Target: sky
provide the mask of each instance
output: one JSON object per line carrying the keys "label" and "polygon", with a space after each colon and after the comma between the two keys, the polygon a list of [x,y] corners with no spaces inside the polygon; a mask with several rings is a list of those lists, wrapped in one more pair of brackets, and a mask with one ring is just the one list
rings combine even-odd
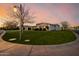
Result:
{"label": "sky", "polygon": [[[71,4],[73,3],[28,3],[24,4],[26,9],[29,8],[30,10],[31,15],[35,16],[34,17],[32,20],[35,22],[33,23],[48,23],[55,24],[59,24],[63,21],[67,21],[70,25],[71,26],[75,26],[79,25],[79,4],[77,3]],[[9,4],[2,4],[4,3],[0,4],[0,26],[3,26],[1,24],[6,20],[11,20],[9,21],[13,20],[17,20],[15,19],[11,16],[12,9],[14,5],[19,5],[17,4],[9,3],[11,4],[7,3]]]}

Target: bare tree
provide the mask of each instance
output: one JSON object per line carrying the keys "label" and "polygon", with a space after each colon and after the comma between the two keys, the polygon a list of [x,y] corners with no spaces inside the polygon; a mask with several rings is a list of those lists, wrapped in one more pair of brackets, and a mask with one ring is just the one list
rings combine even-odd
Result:
{"label": "bare tree", "polygon": [[30,16],[29,11],[29,9],[25,9],[25,8],[26,7],[21,4],[18,5],[12,7],[14,7],[14,17],[15,17],[19,19],[19,23],[20,35],[20,39],[21,41],[23,29],[24,25],[23,27],[24,22],[26,22],[33,23],[30,21],[28,21],[34,17]]}
{"label": "bare tree", "polygon": [[17,28],[18,23],[15,21],[5,21],[4,24],[7,30],[8,29],[13,29]]}
{"label": "bare tree", "polygon": [[69,26],[69,25],[67,21],[63,21],[61,22],[62,28],[63,30],[67,30]]}

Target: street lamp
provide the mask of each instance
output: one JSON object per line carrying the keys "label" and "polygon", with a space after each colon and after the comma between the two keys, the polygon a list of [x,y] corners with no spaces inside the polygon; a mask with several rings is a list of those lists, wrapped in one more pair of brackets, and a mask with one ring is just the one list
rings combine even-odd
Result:
{"label": "street lamp", "polygon": [[14,12],[17,12],[17,6],[14,6],[13,9]]}

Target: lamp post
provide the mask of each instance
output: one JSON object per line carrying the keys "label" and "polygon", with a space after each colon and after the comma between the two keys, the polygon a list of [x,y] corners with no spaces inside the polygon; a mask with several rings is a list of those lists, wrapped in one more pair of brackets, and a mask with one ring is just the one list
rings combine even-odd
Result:
{"label": "lamp post", "polygon": [[23,26],[23,21],[22,10],[23,12],[22,7],[23,7],[21,3],[20,6],[14,6],[13,9],[14,13],[18,16],[20,24],[19,26],[21,27],[19,27],[20,31],[20,35],[19,40],[23,39],[22,38]]}
{"label": "lamp post", "polygon": [[17,10],[17,6],[14,6],[13,10],[16,14]]}

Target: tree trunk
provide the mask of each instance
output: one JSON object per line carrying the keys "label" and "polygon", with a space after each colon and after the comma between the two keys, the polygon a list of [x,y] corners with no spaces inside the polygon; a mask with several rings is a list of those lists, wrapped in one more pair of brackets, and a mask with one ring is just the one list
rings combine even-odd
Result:
{"label": "tree trunk", "polygon": [[21,18],[20,23],[20,38],[18,39],[22,40],[23,28],[23,23]]}

